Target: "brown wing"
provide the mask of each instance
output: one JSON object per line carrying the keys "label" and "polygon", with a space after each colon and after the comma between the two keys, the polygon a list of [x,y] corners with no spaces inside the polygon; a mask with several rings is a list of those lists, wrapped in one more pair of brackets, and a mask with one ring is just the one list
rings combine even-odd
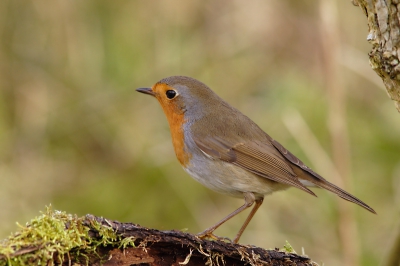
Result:
{"label": "brown wing", "polygon": [[[298,176],[303,179],[307,180],[313,183],[317,186],[328,190],[336,194],[340,197],[344,199],[359,205],[371,212],[377,214],[372,208],[362,201],[344,190],[329,182],[321,176],[305,165],[305,164],[289,151],[283,147],[280,143],[268,136],[270,142],[285,158],[296,166],[300,168],[298,171],[295,167],[294,169]],[[304,171],[308,173],[309,174],[305,174]]]}
{"label": "brown wing", "polygon": [[253,142],[244,142],[230,143],[217,137],[197,138],[195,136],[194,141],[201,151],[210,157],[234,164],[255,174],[277,182],[293,186],[303,190],[312,195],[316,196],[313,192],[304,186],[298,179],[292,168],[274,146],[269,143]]}

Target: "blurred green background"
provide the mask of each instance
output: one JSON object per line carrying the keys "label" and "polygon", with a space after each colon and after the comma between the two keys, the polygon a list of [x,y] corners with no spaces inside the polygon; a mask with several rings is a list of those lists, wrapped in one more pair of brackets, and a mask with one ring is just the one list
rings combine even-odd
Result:
{"label": "blurred green background", "polygon": [[[400,132],[399,115],[383,89],[382,83],[368,65],[367,19],[360,9],[347,1],[286,1],[282,0],[224,1],[133,0],[115,1],[98,0],[44,1],[2,0],[0,8],[0,239],[19,229],[16,222],[24,224],[51,203],[54,208],[83,216],[88,213],[125,222],[131,222],[163,230],[178,229],[196,233],[210,226],[241,205],[244,201],[219,195],[199,185],[183,171],[175,157],[170,139],[168,124],[160,107],[154,99],[135,92],[136,87],[149,87],[162,78],[173,75],[187,75],[203,81],[222,97],[250,117],[272,136],[327,179],[342,186],[374,208],[379,215],[374,215],[325,191],[317,190],[318,200],[295,188],[268,196],[240,241],[266,248],[282,247],[287,239],[299,254],[303,250],[317,262],[327,265],[377,265],[383,261],[398,230],[400,193]],[[247,212],[224,224],[216,233],[222,236],[233,237],[245,219]]]}

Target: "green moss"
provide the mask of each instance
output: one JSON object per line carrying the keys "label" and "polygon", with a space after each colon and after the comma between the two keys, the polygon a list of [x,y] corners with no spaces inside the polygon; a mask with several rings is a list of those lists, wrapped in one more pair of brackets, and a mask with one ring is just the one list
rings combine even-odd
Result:
{"label": "green moss", "polygon": [[287,240],[286,243],[281,250],[282,251],[289,253],[293,253],[297,254],[295,250],[293,248]]}
{"label": "green moss", "polygon": [[[87,225],[88,219],[84,217],[79,218],[61,211],[53,211],[51,207],[47,207],[45,212],[40,216],[33,219],[25,226],[20,225],[20,231],[11,235],[6,239],[0,241],[0,266],[11,265],[52,265],[56,262],[68,261],[72,258],[81,260],[88,265],[90,255],[97,255],[96,251],[99,246],[115,246],[124,248],[128,246],[134,246],[134,239],[129,238],[119,242],[121,240],[110,227],[104,226],[94,220],[90,220],[90,227]],[[94,238],[89,235],[89,230],[93,230],[94,227],[97,236]]]}

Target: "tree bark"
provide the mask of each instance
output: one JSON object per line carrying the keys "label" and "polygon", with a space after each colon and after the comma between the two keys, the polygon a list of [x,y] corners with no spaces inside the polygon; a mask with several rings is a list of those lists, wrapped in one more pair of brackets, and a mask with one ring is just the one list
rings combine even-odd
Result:
{"label": "tree bark", "polygon": [[111,258],[103,264],[106,266],[120,265],[122,261],[125,265],[184,265],[291,265],[316,265],[309,258],[295,254],[277,250],[266,250],[258,247],[250,246],[245,246],[222,241],[215,241],[201,240],[193,235],[179,231],[161,231],[142,227],[137,225],[126,223],[112,222],[102,218],[95,218],[104,225],[110,225],[116,232],[124,237],[135,237],[138,246],[123,250],[119,249],[109,249],[104,253]]}
{"label": "tree bark", "polygon": [[370,64],[372,68],[382,79],[389,96],[395,103],[396,109],[400,112],[400,55],[400,48],[399,44],[400,40],[400,14],[398,10],[400,7],[399,0],[353,0],[354,4],[362,9],[368,20],[369,32],[367,37],[367,41],[372,44],[372,50],[369,52]]}
{"label": "tree bark", "polygon": [[263,265],[272,266],[285,265],[318,266],[307,257],[298,255],[294,253],[277,249],[273,250],[267,250],[253,246],[246,246],[225,241],[217,240],[213,241],[200,239],[194,235],[178,231],[162,231],[146,228],[136,224],[113,221],[91,215],[79,218],[60,212],[50,212],[34,219],[24,227],[21,227],[21,231],[0,242],[0,266],[11,265],[99,265],[111,266],[116,265],[121,266],[140,265],[144,266],[199,265]]}

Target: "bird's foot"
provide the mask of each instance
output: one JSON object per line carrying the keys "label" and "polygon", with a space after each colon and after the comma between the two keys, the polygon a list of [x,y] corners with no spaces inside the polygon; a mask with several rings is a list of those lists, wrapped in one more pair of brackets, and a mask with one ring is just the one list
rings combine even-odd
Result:
{"label": "bird's foot", "polygon": [[205,231],[195,235],[202,240],[204,239],[208,239],[212,240],[221,241],[229,243],[233,243],[234,242],[230,239],[226,237],[220,237],[215,235],[211,232],[209,232]]}

